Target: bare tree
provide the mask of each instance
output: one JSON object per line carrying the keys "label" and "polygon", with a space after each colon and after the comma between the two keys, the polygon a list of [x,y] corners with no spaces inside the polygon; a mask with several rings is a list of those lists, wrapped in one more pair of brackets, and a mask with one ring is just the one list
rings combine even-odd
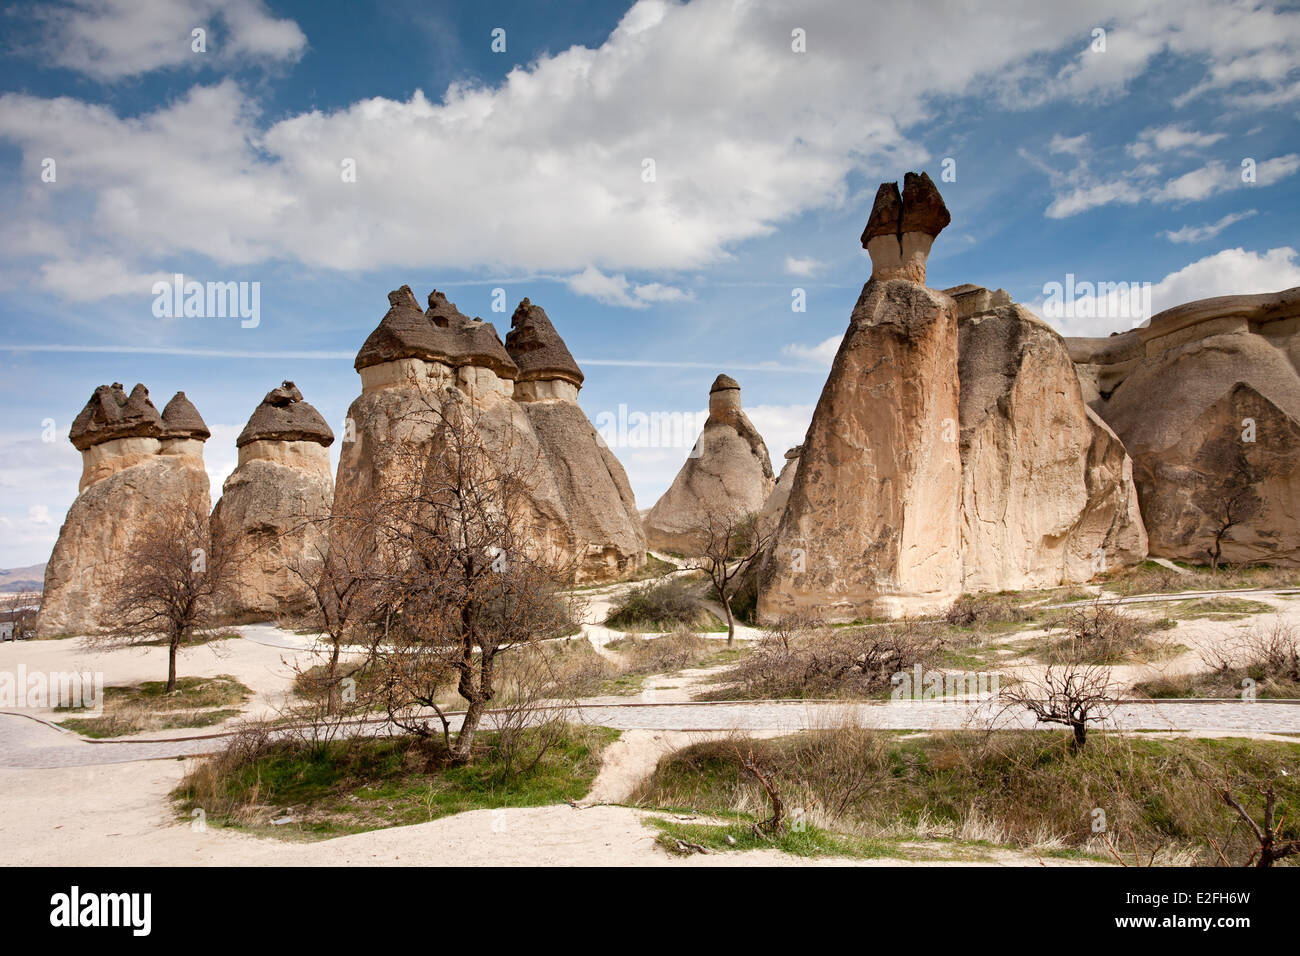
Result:
{"label": "bare tree", "polygon": [[0,595],[0,620],[12,623],[12,636],[15,641],[28,638],[34,629],[37,614],[41,601],[41,593],[34,591],[23,591]]}
{"label": "bare tree", "polygon": [[1089,723],[1105,721],[1117,706],[1117,687],[1112,681],[1110,667],[1089,662],[1088,651],[1076,634],[1066,638],[1066,653],[1061,656],[1061,662],[1048,665],[1041,677],[1029,677],[1003,688],[1000,694],[1004,708],[1027,708],[1039,723],[1054,723],[1069,727],[1072,733],[1071,746],[1074,752],[1080,752],[1086,744]]}
{"label": "bare tree", "polygon": [[1220,437],[1207,443],[1198,454],[1198,461],[1218,476],[1194,495],[1193,502],[1205,517],[1213,540],[1206,550],[1213,571],[1217,571],[1222,558],[1223,545],[1232,529],[1258,516],[1264,504],[1256,488],[1263,475],[1249,460],[1241,443],[1232,437]]}
{"label": "bare tree", "polygon": [[121,561],[122,575],[105,593],[115,623],[104,632],[84,638],[92,646],[114,648],[138,645],[162,639],[168,647],[169,660],[166,693],[175,693],[177,655],[180,648],[212,636],[218,623],[216,599],[226,584],[232,561],[231,547],[212,537],[207,509],[198,500],[154,515],[136,534]]}
{"label": "bare tree", "polygon": [[[562,589],[572,581],[572,564],[550,548],[529,496],[535,465],[511,447],[489,441],[479,432],[475,410],[452,388],[435,395],[422,390],[418,411],[430,430],[431,441],[397,449],[376,494],[378,508],[374,539],[377,566],[384,568],[370,608],[373,628],[372,656],[385,692],[389,717],[396,726],[423,737],[436,732],[425,715],[430,710],[439,722],[453,762],[469,762],[476,733],[497,689],[496,662],[504,651],[565,633],[573,619]],[[454,741],[438,693],[452,682],[467,707]]]}
{"label": "bare tree", "polygon": [[[1280,820],[1275,820],[1277,797],[1273,782],[1269,781],[1266,785],[1256,785],[1256,789],[1263,798],[1264,804],[1262,822],[1258,823],[1236,798],[1230,783],[1225,782],[1219,792],[1225,803],[1235,811],[1260,844],[1243,865],[1264,868],[1270,867],[1277,861],[1294,854],[1300,854],[1300,839],[1282,840],[1279,835],[1285,825],[1285,816]],[[1221,860],[1227,865],[1227,860],[1215,844]]]}
{"label": "bare tree", "polygon": [[731,603],[738,581],[767,548],[774,531],[761,527],[757,513],[725,512],[709,514],[702,532],[704,543],[702,552],[698,559],[698,565],[709,578],[714,594],[723,608],[728,628],[727,642],[729,646],[734,642],[735,621]]}

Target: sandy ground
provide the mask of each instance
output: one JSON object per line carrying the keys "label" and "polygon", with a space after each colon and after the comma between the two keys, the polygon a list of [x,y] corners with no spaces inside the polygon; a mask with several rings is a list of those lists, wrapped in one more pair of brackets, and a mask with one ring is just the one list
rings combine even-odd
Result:
{"label": "sandy ground", "polygon": [[[845,860],[799,860],[771,850],[678,858],[655,846],[655,831],[643,823],[646,812],[619,805],[663,755],[708,735],[696,732],[628,729],[607,751],[604,765],[581,809],[566,806],[470,812],[424,824],[314,842],[277,840],[176,821],[168,795],[183,776],[187,760],[173,759],[42,770],[0,769],[0,862],[15,865],[389,865],[786,865],[843,865]],[[292,662],[306,659],[308,640],[285,635],[283,647],[250,640],[223,641],[181,651],[180,675],[231,674],[254,690],[245,712],[251,715],[273,714],[283,700],[293,673]],[[167,673],[165,648],[92,651],[76,640],[0,643],[0,671],[13,671],[20,662],[31,671],[102,671],[109,685],[161,679]],[[1261,621],[1183,621],[1171,637],[1192,649],[1173,660],[1149,669],[1166,673],[1201,667],[1197,650]],[[697,670],[646,679],[658,701],[686,701],[714,672]],[[620,635],[599,626],[618,587],[588,593],[588,636],[597,647]],[[1300,601],[1276,597],[1251,597],[1274,606],[1283,619],[1300,627]],[[1026,854],[997,851],[987,863],[1014,865],[1061,864]],[[190,735],[196,731],[149,732],[152,738]],[[86,746],[70,737],[52,746]],[[866,861],[865,865],[898,865],[898,860]],[[1135,667],[1128,679],[1152,676]],[[1162,604],[1144,610],[1163,615]],[[48,710],[35,716],[57,717]]]}

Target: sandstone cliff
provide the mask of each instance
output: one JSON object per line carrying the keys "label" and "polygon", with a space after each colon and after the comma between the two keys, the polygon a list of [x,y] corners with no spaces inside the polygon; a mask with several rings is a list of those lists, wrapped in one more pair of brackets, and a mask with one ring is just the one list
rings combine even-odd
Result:
{"label": "sandstone cliff", "polygon": [[1155,315],[1148,325],[1106,338],[1067,340],[1080,380],[1092,406],[1120,437],[1133,459],[1135,480],[1153,555],[1206,563],[1218,537],[1224,561],[1300,565],[1300,345],[1300,287],[1273,294],[1217,297],[1185,304]]}

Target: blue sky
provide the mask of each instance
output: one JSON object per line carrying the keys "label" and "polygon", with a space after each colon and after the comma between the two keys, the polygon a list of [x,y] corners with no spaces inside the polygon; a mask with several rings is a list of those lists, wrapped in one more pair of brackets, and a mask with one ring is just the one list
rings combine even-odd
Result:
{"label": "blue sky", "polygon": [[[1046,283],[1066,280],[1150,282],[1155,310],[1207,295],[1268,291],[1300,285],[1296,223],[1300,205],[1300,11],[1250,2],[976,3],[571,3],[320,3],[88,0],[75,3],[9,3],[0,14],[0,568],[44,561],[75,493],[80,460],[66,429],[98,383],[144,381],[158,406],[184,388],[214,431],[206,457],[216,486],[235,464],[234,436],[267,390],[289,377],[337,429],[360,388],[351,358],[387,308],[386,292],[408,282],[421,300],[434,287],[505,334],[514,305],[525,295],[544,306],[587,374],[580,401],[593,420],[603,411],[700,411],[718,371],[734,375],[775,460],[801,437],[869,266],[858,241],[877,183],[922,168],[935,178],[954,216],[930,255],[930,285],[987,284],[1039,309]],[[176,273],[201,281],[259,282],[260,320],[155,317],[153,283]],[[686,448],[618,449],[642,508],[652,505],[680,467]],[[1063,334],[1108,334],[1136,320],[1104,316],[1054,321]],[[793,289],[805,290],[806,312],[791,311]],[[492,312],[495,288],[505,289],[505,313]],[[193,52],[193,29],[205,29],[206,50]],[[492,50],[495,29],[505,30],[505,52]],[[50,418],[58,440],[41,441]]]}

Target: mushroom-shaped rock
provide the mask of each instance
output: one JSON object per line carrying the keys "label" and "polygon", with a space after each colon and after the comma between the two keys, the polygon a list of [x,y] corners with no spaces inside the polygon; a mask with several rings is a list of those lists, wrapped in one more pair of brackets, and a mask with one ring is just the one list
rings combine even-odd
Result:
{"label": "mushroom-shaped rock", "polygon": [[47,565],[37,635],[43,637],[100,632],[116,623],[110,597],[122,580],[125,559],[139,536],[148,533],[153,517],[160,513],[193,506],[205,514],[210,510],[209,481],[202,460],[203,440],[209,433],[200,416],[182,393],[175,396],[161,416],[141,383],[128,395],[120,383],[98,387],[75,421],[69,438],[82,453],[83,469],[79,492],[68,512]]}
{"label": "mushroom-shaped rock", "polygon": [[514,312],[505,343],[506,350],[518,368],[516,387],[520,384],[535,381],[564,380],[580,388],[585,378],[579,367],[543,309],[524,297]]}
{"label": "mushroom-shaped rock", "polygon": [[442,293],[435,290],[430,294],[428,312],[421,311],[409,285],[389,293],[390,307],[378,326],[365,341],[355,360],[354,367],[359,371],[368,368],[406,359],[414,359],[441,364],[456,369],[467,366],[489,369],[501,379],[515,379],[517,368],[506,351],[492,324],[465,316]]}
{"label": "mushroom-shaped rock", "polygon": [[332,431],[291,380],[268,392],[237,439],[239,458],[237,467],[225,481],[222,496],[212,514],[213,529],[230,542],[236,555],[229,585],[223,597],[223,609],[235,615],[269,617],[306,608],[312,597],[300,573],[310,575],[312,566],[328,551],[327,533],[315,520],[329,513],[334,493],[328,449],[334,438]]}
{"label": "mushroom-shaped rock", "polygon": [[193,439],[205,442],[212,435],[198,411],[183,391],[178,391],[164,408],[161,418],[165,437],[171,439]]}
{"label": "mushroom-shaped rock", "polygon": [[326,448],[333,443],[334,435],[324,419],[312,405],[304,401],[302,395],[293,382],[285,381],[281,386],[268,392],[236,440],[236,445],[241,448],[255,441],[314,442]]}
{"label": "mushroom-shaped rock", "polygon": [[84,451],[95,445],[116,439],[138,437],[158,439],[163,433],[162,419],[149,397],[148,389],[142,384],[136,384],[128,397],[121,382],[97,387],[86,405],[73,421],[69,439],[78,450]]}
{"label": "mushroom-shaped rock", "polygon": [[694,448],[670,487],[644,518],[646,535],[650,548],[685,554],[698,554],[705,545],[710,519],[760,512],[775,481],[770,459],[763,440],[742,409],[740,385],[729,376],[719,375],[709,391],[709,415]]}
{"label": "mushroom-shaped rock", "polygon": [[881,183],[861,241],[872,261],[873,277],[880,279],[903,278],[924,284],[928,254],[934,239],[952,220],[937,188],[926,173],[909,173],[905,175],[901,194],[896,183]]}

